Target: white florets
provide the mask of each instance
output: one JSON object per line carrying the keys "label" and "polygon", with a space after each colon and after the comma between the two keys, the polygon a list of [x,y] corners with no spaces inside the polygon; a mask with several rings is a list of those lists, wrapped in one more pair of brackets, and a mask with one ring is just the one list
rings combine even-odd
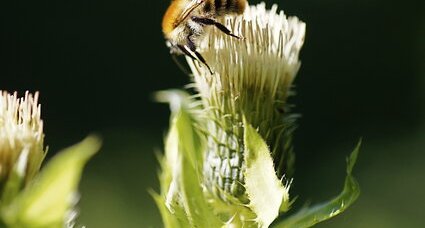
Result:
{"label": "white florets", "polygon": [[37,172],[43,158],[44,158],[43,143],[44,136],[43,131],[43,123],[41,119],[41,108],[38,102],[38,92],[33,95],[27,92],[23,98],[18,98],[17,93],[9,94],[6,92],[0,91],[0,180],[6,177],[17,161],[21,154],[27,154],[28,158],[22,158],[27,164],[19,164],[17,168],[23,169],[27,171],[27,178],[31,178]]}
{"label": "white florets", "polygon": [[215,74],[211,75],[207,68],[198,62],[188,59],[190,65],[193,72],[196,85],[203,97],[209,97],[211,87],[213,84],[221,89],[242,87],[254,85],[260,90],[265,89],[271,93],[270,95],[275,96],[278,90],[287,90],[291,84],[299,68],[300,64],[298,57],[299,53],[304,41],[305,31],[305,24],[296,17],[286,17],[282,10],[277,13],[277,5],[273,5],[270,10],[266,10],[265,4],[262,3],[255,6],[251,6],[247,8],[243,15],[237,16],[229,16],[224,19],[223,24],[237,35],[244,37],[244,39],[239,40],[225,34],[217,29],[211,29],[206,37],[199,45],[199,51],[204,57],[213,70]]}

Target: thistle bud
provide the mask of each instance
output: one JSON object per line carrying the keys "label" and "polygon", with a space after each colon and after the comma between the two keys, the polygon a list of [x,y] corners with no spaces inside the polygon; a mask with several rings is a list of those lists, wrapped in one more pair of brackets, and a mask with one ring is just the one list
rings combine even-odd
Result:
{"label": "thistle bud", "polygon": [[18,98],[17,93],[11,94],[4,91],[0,91],[0,180],[1,192],[8,181],[13,172],[17,172],[24,184],[28,183],[36,175],[40,168],[41,163],[45,156],[44,145],[43,123],[41,119],[41,108],[38,102],[38,93],[32,94],[26,92],[24,97]]}
{"label": "thistle bud", "polygon": [[169,101],[172,111],[171,126],[166,139],[164,156],[161,160],[160,193],[153,193],[163,218],[165,227],[269,227],[273,222],[275,227],[308,227],[331,218],[348,208],[359,197],[359,186],[352,174],[352,170],[356,160],[360,144],[354,150],[347,161],[347,174],[342,191],[337,197],[309,208],[304,208],[291,215],[285,214],[290,208],[293,201],[288,197],[294,158],[291,145],[291,137],[295,124],[295,118],[286,99],[291,95],[291,87],[300,65],[298,57],[304,41],[305,31],[305,24],[294,17],[286,17],[282,11],[278,12],[276,4],[268,11],[263,3],[255,6],[251,6],[240,16],[226,16],[220,23],[231,30],[235,36],[230,36],[214,28],[201,40],[197,40],[197,56],[201,55],[206,60],[199,62],[186,57],[193,74],[193,88],[197,91],[193,96],[180,92],[170,90],[158,94],[159,101]]}
{"label": "thistle bud", "polygon": [[241,203],[248,203],[248,198],[245,192],[244,183],[245,166],[244,161],[244,129],[243,118],[255,128],[269,147],[274,162],[275,170],[279,178],[292,173],[291,133],[294,127],[294,116],[289,113],[289,106],[286,101],[291,92],[292,83],[300,66],[298,56],[304,40],[305,30],[305,24],[296,17],[286,17],[283,11],[278,12],[276,4],[270,10],[266,10],[264,3],[247,8],[243,15],[236,17],[232,16],[226,17],[222,23],[232,31],[244,39],[237,39],[227,35],[217,29],[212,29],[200,44],[199,51],[215,73],[211,74],[208,68],[196,61],[188,59],[189,64],[193,73],[194,85],[202,100],[207,123],[207,137],[208,145],[206,151],[204,165],[204,179],[205,185],[209,192],[227,202],[231,201],[235,198]]}

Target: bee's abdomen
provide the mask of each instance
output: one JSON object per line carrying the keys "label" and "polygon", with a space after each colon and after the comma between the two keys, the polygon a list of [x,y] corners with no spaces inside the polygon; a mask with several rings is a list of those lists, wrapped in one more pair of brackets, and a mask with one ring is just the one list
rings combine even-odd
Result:
{"label": "bee's abdomen", "polygon": [[210,10],[215,10],[215,14],[219,16],[235,13],[237,14],[241,14],[244,10],[246,6],[246,0],[208,0],[210,1],[206,1],[204,9],[205,11]]}

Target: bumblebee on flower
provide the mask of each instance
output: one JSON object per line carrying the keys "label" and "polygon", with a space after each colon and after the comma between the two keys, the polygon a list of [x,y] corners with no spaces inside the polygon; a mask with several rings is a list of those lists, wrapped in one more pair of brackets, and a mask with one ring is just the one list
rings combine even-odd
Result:
{"label": "bumblebee on flower", "polygon": [[212,72],[209,66],[201,54],[197,50],[199,40],[205,34],[205,26],[214,26],[227,35],[239,39],[240,37],[232,33],[227,27],[216,20],[228,15],[238,15],[243,13],[247,4],[246,0],[173,0],[166,12],[163,18],[162,27],[164,35],[167,40],[167,44],[170,48],[172,54],[184,54],[203,63],[209,70],[212,75]]}
{"label": "bumblebee on flower", "polygon": [[[300,66],[299,55],[305,37],[305,24],[296,17],[288,17],[274,5],[268,11],[264,3],[254,6],[245,7],[246,1],[173,0],[164,17],[163,30],[172,52],[176,51],[185,54],[191,72],[192,83],[188,86],[196,91],[193,96],[181,91],[168,91],[157,93],[159,100],[169,102],[172,110],[171,126],[165,142],[165,154],[161,162],[162,170],[160,174],[161,194],[153,194],[162,215],[165,227],[267,227],[273,223],[280,214],[284,214],[280,227],[292,228],[308,227],[334,216],[348,207],[358,197],[358,184],[350,174],[357,154],[356,149],[348,163],[346,183],[340,196],[315,208],[303,210],[290,216],[285,214],[290,208],[292,202],[289,191],[292,180],[294,157],[291,141],[296,119],[287,102],[296,75]],[[207,32],[205,29],[207,25],[213,25]]]}

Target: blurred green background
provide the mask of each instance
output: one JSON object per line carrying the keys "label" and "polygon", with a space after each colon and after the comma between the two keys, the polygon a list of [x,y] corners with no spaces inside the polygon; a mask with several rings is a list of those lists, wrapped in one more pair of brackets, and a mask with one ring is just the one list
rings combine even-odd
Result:
{"label": "blurred green background", "polygon": [[[159,214],[147,190],[158,189],[156,151],[161,151],[163,138],[168,126],[169,111],[166,105],[153,102],[152,95],[154,91],[171,88],[181,88],[190,81],[173,63],[164,44],[160,26],[162,16],[168,5],[169,0],[116,0],[36,1],[1,1],[0,6],[1,29],[0,34],[0,89],[19,92],[22,96],[25,90],[40,91],[46,138],[51,156],[60,149],[78,141],[93,131],[103,136],[104,142],[102,150],[88,165],[81,184],[80,223],[92,227],[162,227]],[[425,227],[425,183],[425,0],[396,1],[392,0],[287,0],[278,2],[287,15],[296,15],[307,23],[307,38],[301,54],[302,66],[296,81],[297,95],[289,100],[296,105],[295,111],[302,114],[295,136],[296,172],[291,194],[299,196],[296,206],[301,206],[304,202],[317,203],[339,194],[344,179],[345,157],[349,154],[359,138],[363,136],[363,145],[355,172],[363,191],[357,203],[345,213],[316,227]]]}

